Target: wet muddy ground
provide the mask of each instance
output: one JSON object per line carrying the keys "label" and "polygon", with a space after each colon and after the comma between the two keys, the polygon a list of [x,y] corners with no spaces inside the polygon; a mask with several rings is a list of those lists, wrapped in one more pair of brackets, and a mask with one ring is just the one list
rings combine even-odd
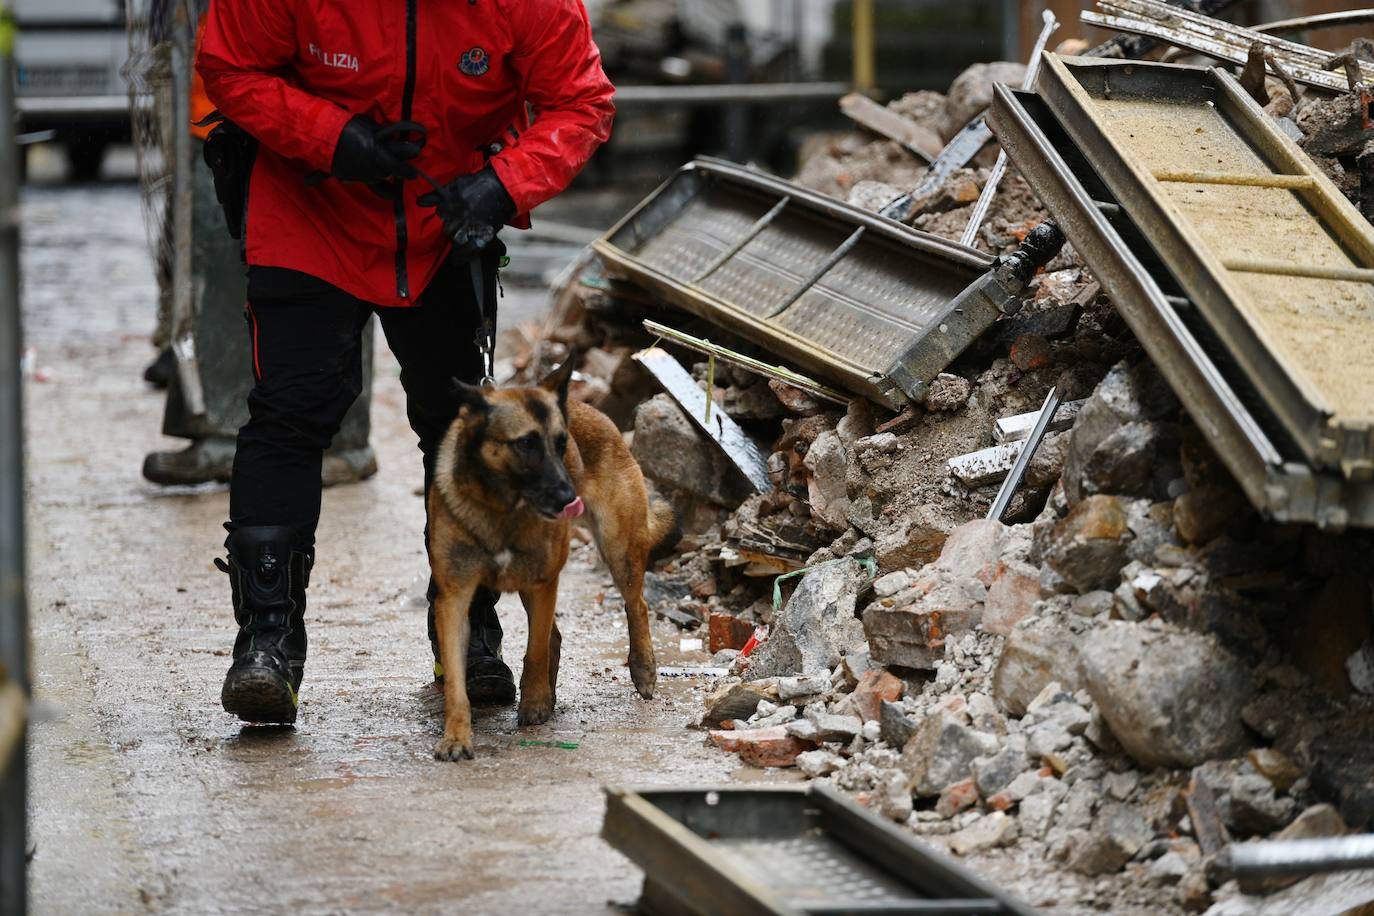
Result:
{"label": "wet muddy ground", "polygon": [[[480,712],[476,724],[479,759],[467,764],[436,763],[430,753],[441,727],[442,699],[432,685],[421,588],[424,567],[419,456],[406,423],[394,361],[380,353],[372,423],[382,471],[369,482],[327,491],[308,615],[311,649],[296,728],[243,728],[219,707],[218,694],[234,633],[226,578],[210,562],[222,552],[225,488],[159,490],[138,473],[144,452],[180,444],[159,435],[163,398],[142,383],[156,294],[134,185],[112,184],[79,188],[30,188],[23,203],[25,310],[34,377],[26,384],[34,666],[41,719],[32,732],[32,897],[35,912],[495,912],[590,913],[617,911],[637,897],[640,873],[599,839],[604,785],[715,783],[731,780],[736,760],[708,749],[687,723],[700,710],[701,683],[662,680],[657,700],[641,701],[628,682],[621,603],[588,547],[578,551],[563,580],[559,615],[565,638],[558,710],[546,726],[517,730],[513,708]],[[500,606],[516,675],[525,622],[517,600]],[[660,663],[680,662],[676,627],[654,623]],[[521,739],[575,742],[576,750],[522,746]]]}

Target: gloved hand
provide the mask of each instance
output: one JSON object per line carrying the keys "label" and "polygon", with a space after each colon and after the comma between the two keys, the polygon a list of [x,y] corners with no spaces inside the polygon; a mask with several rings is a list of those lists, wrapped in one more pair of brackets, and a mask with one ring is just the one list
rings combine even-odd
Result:
{"label": "gloved hand", "polygon": [[340,180],[374,183],[387,181],[398,178],[411,179],[417,176],[409,161],[419,155],[424,145],[424,127],[413,122],[397,122],[383,127],[364,115],[356,115],[347,122],[337,142],[333,156],[330,174]]}
{"label": "gloved hand", "polygon": [[516,205],[492,168],[489,166],[478,172],[460,177],[448,183],[441,189],[424,194],[417,199],[418,205],[434,207],[456,248],[468,246],[474,251],[480,250],[491,241],[502,226],[516,214]]}

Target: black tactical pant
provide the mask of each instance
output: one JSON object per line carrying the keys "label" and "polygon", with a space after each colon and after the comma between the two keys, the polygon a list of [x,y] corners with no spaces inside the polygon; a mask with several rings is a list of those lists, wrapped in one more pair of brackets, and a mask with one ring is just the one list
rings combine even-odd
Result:
{"label": "black tactical pant", "polygon": [[[363,330],[374,313],[400,366],[409,422],[419,439],[428,490],[437,449],[455,414],[450,382],[454,378],[477,384],[485,370],[475,342],[480,319],[470,265],[446,263],[412,308],[384,308],[367,303],[311,275],[279,268],[251,267],[249,273],[247,314],[255,384],[248,398],[249,418],[239,431],[231,486],[229,530],[251,526],[288,526],[297,530],[303,550],[312,547],[320,512],[322,456],[363,387]],[[485,301],[489,320],[496,320],[496,265],[502,246],[494,244],[484,252]]]}

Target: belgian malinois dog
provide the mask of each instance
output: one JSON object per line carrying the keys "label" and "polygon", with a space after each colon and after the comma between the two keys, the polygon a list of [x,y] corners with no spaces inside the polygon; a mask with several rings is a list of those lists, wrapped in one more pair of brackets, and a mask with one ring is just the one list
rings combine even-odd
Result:
{"label": "belgian malinois dog", "polygon": [[467,609],[478,586],[519,594],[528,616],[529,635],[520,682],[518,721],[521,725],[546,723],[554,711],[561,638],[555,619],[559,576],[568,556],[572,521],[585,512],[593,537],[623,598],[628,624],[630,674],[641,697],[652,698],[656,682],[656,664],[642,587],[650,552],[676,528],[670,505],[649,499],[642,473],[613,422],[594,408],[567,398],[574,360],[570,359],[536,387],[502,390],[453,383],[458,411],[437,453],[433,484],[428,496],[430,565],[437,585],[436,626],[444,672],[445,730],[433,753],[441,761],[473,758],[471,709],[465,688],[465,661],[470,635]]}

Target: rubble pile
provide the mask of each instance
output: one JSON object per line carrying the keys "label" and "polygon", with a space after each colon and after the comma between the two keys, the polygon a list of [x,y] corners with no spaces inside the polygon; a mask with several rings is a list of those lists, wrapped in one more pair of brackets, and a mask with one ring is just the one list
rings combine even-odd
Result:
{"label": "rubble pile", "polygon": [[[1066,247],[1030,284],[1022,310],[999,321],[936,380],[925,403],[893,413],[857,397],[846,406],[662,341],[766,456],[771,491],[756,493],[728,458],[630,356],[652,342],[640,325],[647,316],[750,356],[766,352],[580,264],[520,370],[532,376],[575,352],[581,359],[574,395],[602,407],[622,427],[651,486],[673,501],[686,536],[645,582],[652,608],[689,629],[703,628],[714,678],[698,723],[711,742],[744,763],[829,780],[884,816],[1000,878],[1034,905],[1162,912],[1200,911],[1239,892],[1215,863],[1225,844],[1257,838],[1328,836],[1374,825],[1374,584],[1369,537],[1266,522],[1257,515],[1071,248]],[[918,185],[926,165],[899,144],[855,133],[817,140],[804,160],[797,182],[875,211]],[[971,67],[947,93],[913,93],[888,106],[948,139],[990,99],[992,81],[1020,81],[1019,64]],[[986,455],[1056,387],[1072,422],[1045,436],[1002,522],[985,518],[1005,468]],[[1336,102],[1293,99],[1271,80],[1268,104],[1359,202],[1335,146],[1344,115]],[[915,227],[957,239],[993,160],[987,151],[915,208]],[[1014,172],[994,202],[977,243],[995,254],[1013,249],[1046,215]]]}

